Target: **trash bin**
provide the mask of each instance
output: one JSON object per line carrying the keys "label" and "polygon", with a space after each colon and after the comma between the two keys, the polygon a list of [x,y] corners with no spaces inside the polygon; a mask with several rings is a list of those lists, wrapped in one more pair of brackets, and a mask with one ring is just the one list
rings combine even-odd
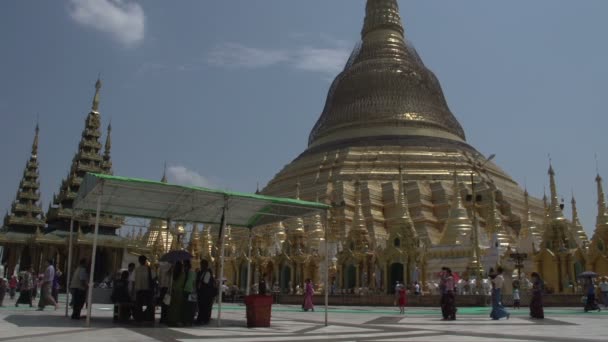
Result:
{"label": "trash bin", "polygon": [[254,327],[270,327],[271,308],[273,302],[272,297],[264,295],[251,295],[245,297],[246,312],[247,322],[247,327],[251,328]]}

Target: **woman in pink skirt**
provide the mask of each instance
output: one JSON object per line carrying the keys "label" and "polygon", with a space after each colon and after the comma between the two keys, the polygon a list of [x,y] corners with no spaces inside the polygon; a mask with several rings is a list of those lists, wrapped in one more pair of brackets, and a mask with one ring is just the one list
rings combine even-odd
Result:
{"label": "woman in pink skirt", "polygon": [[303,310],[306,311],[310,310],[314,311],[313,299],[314,291],[312,283],[310,279],[307,279],[305,283],[304,301],[303,306]]}

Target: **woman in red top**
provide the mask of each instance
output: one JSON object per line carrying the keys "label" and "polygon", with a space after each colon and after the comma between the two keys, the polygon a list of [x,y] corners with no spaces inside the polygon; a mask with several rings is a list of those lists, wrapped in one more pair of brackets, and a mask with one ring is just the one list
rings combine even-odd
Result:
{"label": "woman in red top", "polygon": [[15,275],[12,275],[9,281],[9,293],[11,301],[13,299],[14,299],[16,291],[17,285],[17,279]]}
{"label": "woman in red top", "polygon": [[407,304],[407,293],[406,289],[404,285],[401,285],[398,290],[398,297],[399,295],[398,303],[400,310],[400,314],[405,314],[405,307]]}

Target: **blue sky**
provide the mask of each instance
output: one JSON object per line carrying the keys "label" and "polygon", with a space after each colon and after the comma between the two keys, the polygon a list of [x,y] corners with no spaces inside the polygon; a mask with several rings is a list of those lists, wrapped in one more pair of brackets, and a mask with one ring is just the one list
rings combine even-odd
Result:
{"label": "blue sky", "polygon": [[[0,208],[9,208],[30,151],[37,114],[41,125],[39,158],[44,209],[67,172],[91,104],[96,76],[101,72],[103,83],[100,109],[104,126],[112,119],[113,158],[115,175],[160,179],[165,161],[169,164],[170,180],[244,191],[255,191],[257,181],[263,185],[306,147],[308,133],[321,112],[329,84],[342,67],[358,38],[364,15],[364,0],[287,0],[159,1],[101,0],[61,1],[8,0],[0,2],[0,117],[0,153],[3,163],[0,180]],[[605,147],[608,48],[606,42],[608,2],[599,0],[573,1],[542,0],[501,2],[478,0],[442,1],[399,1],[406,32],[427,66],[437,74],[451,109],[464,127],[469,143],[485,154],[497,153],[496,162],[521,184],[526,182],[531,193],[540,197],[546,184],[549,152],[557,173],[558,189],[569,206],[570,192],[575,191],[586,232],[593,232],[596,210],[594,153],[598,154],[600,173],[608,178],[608,154]]]}

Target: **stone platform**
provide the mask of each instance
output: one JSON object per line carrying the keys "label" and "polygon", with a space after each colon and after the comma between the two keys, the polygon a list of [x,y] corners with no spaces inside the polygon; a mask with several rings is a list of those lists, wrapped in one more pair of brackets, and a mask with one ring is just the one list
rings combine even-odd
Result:
{"label": "stone platform", "polygon": [[[331,305],[346,306],[394,306],[395,295],[370,295],[359,296],[361,295],[333,295],[328,298]],[[543,296],[544,305],[548,307],[576,307],[581,305],[582,294],[553,294]],[[456,295],[456,305],[462,307],[476,307],[491,306],[491,296],[467,295]],[[408,306],[415,307],[430,307],[438,305],[440,298],[438,295],[430,295],[418,296],[408,295]],[[304,297],[296,295],[280,295],[276,297],[276,303],[297,305],[302,303]],[[324,295],[317,295],[312,298],[315,305],[324,305]],[[526,294],[521,294],[521,306],[529,305],[530,296]],[[505,305],[512,305],[513,301],[511,295],[504,295],[502,299]]]}
{"label": "stone platform", "polygon": [[218,327],[214,319],[209,326],[186,328],[169,328],[159,325],[152,327],[137,326],[133,324],[117,325],[112,322],[112,306],[102,304],[93,306],[92,328],[85,328],[85,321],[74,321],[64,316],[64,305],[55,312],[51,307],[41,313],[30,307],[14,307],[14,301],[5,300],[4,307],[0,308],[0,341],[60,341],[64,342],[154,341],[172,342],[177,341],[269,342],[280,341],[480,341],[535,341],[558,342],[577,341],[581,342],[596,341],[605,341],[608,333],[608,311],[584,313],[582,308],[548,308],[545,313],[547,318],[543,320],[533,320],[529,318],[527,309],[511,310],[511,318],[507,320],[493,321],[489,319],[490,308],[484,307],[464,307],[459,309],[457,321],[441,321],[439,309],[435,307],[407,307],[405,315],[399,315],[397,309],[385,307],[331,306],[328,313],[329,326],[324,325],[325,312],[321,306],[314,312],[302,312],[297,305],[273,305],[271,328],[246,329],[245,308],[238,304],[224,304],[222,326]]}

